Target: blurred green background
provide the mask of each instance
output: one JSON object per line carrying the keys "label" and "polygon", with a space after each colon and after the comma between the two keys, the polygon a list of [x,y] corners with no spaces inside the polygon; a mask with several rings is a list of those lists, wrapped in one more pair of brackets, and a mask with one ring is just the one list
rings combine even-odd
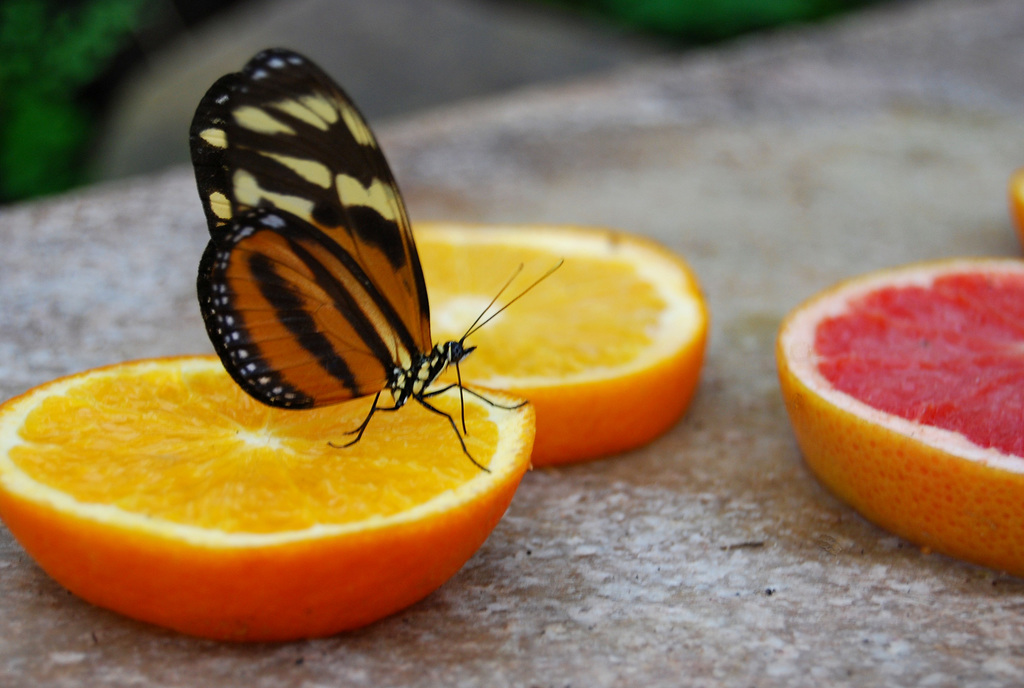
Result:
{"label": "blurred green background", "polygon": [[[8,203],[62,191],[87,182],[86,162],[98,128],[122,79],[150,52],[169,42],[231,5],[246,5],[248,0],[1,0],[0,5],[0,203]],[[472,2],[544,6],[586,21],[607,23],[679,49],[728,39],[753,31],[819,19],[854,9],[878,0],[466,0]]]}
{"label": "blurred green background", "polygon": [[573,10],[686,44],[699,44],[728,39],[744,33],[800,22],[817,20],[867,4],[870,0],[543,0],[551,4]]}

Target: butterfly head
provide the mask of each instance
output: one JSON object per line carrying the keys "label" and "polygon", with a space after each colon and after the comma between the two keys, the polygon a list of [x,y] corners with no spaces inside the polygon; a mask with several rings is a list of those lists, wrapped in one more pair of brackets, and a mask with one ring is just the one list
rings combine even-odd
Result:
{"label": "butterfly head", "polygon": [[437,346],[442,353],[444,359],[448,365],[457,364],[463,360],[478,347],[474,346],[465,346],[464,338],[457,341],[449,341]]}

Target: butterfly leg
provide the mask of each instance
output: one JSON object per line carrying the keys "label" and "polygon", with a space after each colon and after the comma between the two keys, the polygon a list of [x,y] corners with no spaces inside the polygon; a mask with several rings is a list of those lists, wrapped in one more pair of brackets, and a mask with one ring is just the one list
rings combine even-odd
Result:
{"label": "butterfly leg", "polygon": [[[464,453],[471,462],[480,469],[486,472],[490,472],[488,468],[477,462],[469,452],[464,440],[453,417],[451,415],[427,402],[424,397],[428,395],[417,395],[413,397],[419,404],[428,410],[447,419],[458,439]],[[428,394],[432,396],[437,393]]]}
{"label": "butterfly leg", "polygon": [[[511,406],[507,406],[500,404],[473,390],[471,388],[459,386],[462,391],[476,397],[491,406],[505,410],[514,410],[522,407],[528,404],[528,399]],[[421,396],[425,397],[431,397],[441,394],[458,385],[453,383],[443,387],[426,393]]]}
{"label": "butterfly leg", "polygon": [[440,388],[433,389],[428,392],[423,393],[421,396],[425,398],[440,395],[457,386],[455,383],[451,383]]}
{"label": "butterfly leg", "polygon": [[[455,387],[459,387],[461,400],[463,393],[468,393],[476,397],[491,406],[505,410],[514,410],[522,407],[530,402],[526,400],[511,406],[507,406],[500,404],[473,390],[456,383],[452,383],[440,388],[434,389],[422,394],[420,398],[428,398],[442,394]],[[468,435],[465,422],[464,402],[461,402],[463,431]]]}
{"label": "butterfly leg", "polygon": [[[449,384],[441,388],[425,393],[421,394],[422,398],[439,395],[457,386],[460,394],[460,408],[462,429],[464,434],[468,436],[468,431],[465,419],[465,407],[463,395],[464,388],[461,383],[461,375],[458,383]],[[458,370],[457,364],[455,369]]]}
{"label": "butterfly leg", "polygon": [[462,388],[465,392],[474,396],[491,406],[505,410],[512,410],[520,408],[528,404],[528,399],[511,406],[506,406],[498,403],[477,392],[476,392],[469,388]]}
{"label": "butterfly leg", "polygon": [[396,411],[400,406],[386,407],[377,406],[382,390],[375,395],[375,396],[368,414],[362,423],[356,429],[343,433],[349,435],[356,434],[355,438],[349,442],[340,445],[329,441],[327,444],[333,448],[345,448],[356,444],[361,438],[373,415],[378,411]]}

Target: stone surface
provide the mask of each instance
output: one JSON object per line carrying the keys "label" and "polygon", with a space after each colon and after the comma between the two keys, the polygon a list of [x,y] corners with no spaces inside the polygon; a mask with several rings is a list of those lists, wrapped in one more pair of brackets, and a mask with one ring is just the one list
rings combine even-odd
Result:
{"label": "stone surface", "polygon": [[[800,460],[777,390],[773,356],[774,332],[787,309],[840,278],[885,266],[954,255],[1020,255],[1004,209],[1009,171],[1024,164],[1024,6],[1016,0],[936,1],[891,5],[836,24],[744,42],[555,89],[535,90],[408,120],[380,132],[415,219],[604,224],[655,237],[688,258],[707,291],[713,322],[706,372],[690,413],[672,431],[645,448],[607,460],[529,474],[492,537],[459,574],[420,604],[365,629],[327,639],[274,645],[229,645],[197,640],[128,620],[77,600],[40,572],[5,531],[0,536],[0,684],[15,686],[615,686],[619,685],[780,686],[851,685],[1000,686],[1024,683],[1024,651],[1018,637],[1024,606],[1024,581],[920,550],[866,522],[818,485]],[[128,358],[209,350],[193,295],[194,270],[206,233],[187,168],[1,211],[0,397],[6,398],[57,375]]]}

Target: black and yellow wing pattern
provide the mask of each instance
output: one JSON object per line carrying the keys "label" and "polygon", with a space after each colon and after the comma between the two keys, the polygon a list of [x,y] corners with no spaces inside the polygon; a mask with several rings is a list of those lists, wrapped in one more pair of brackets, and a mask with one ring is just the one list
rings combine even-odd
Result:
{"label": "black and yellow wing pattern", "polygon": [[[190,146],[198,187],[212,238],[200,264],[197,286],[204,320],[215,349],[234,379],[253,397],[274,407],[305,408],[330,404],[405,384],[411,396],[422,395],[423,383],[411,388],[402,372],[417,376],[431,354],[428,301],[422,272],[405,207],[389,167],[369,127],[349,97],[327,75],[305,57],[286,49],[270,49],[257,54],[240,72],[224,76],[211,87],[198,106],[190,131]],[[433,368],[451,362],[437,360]]]}

